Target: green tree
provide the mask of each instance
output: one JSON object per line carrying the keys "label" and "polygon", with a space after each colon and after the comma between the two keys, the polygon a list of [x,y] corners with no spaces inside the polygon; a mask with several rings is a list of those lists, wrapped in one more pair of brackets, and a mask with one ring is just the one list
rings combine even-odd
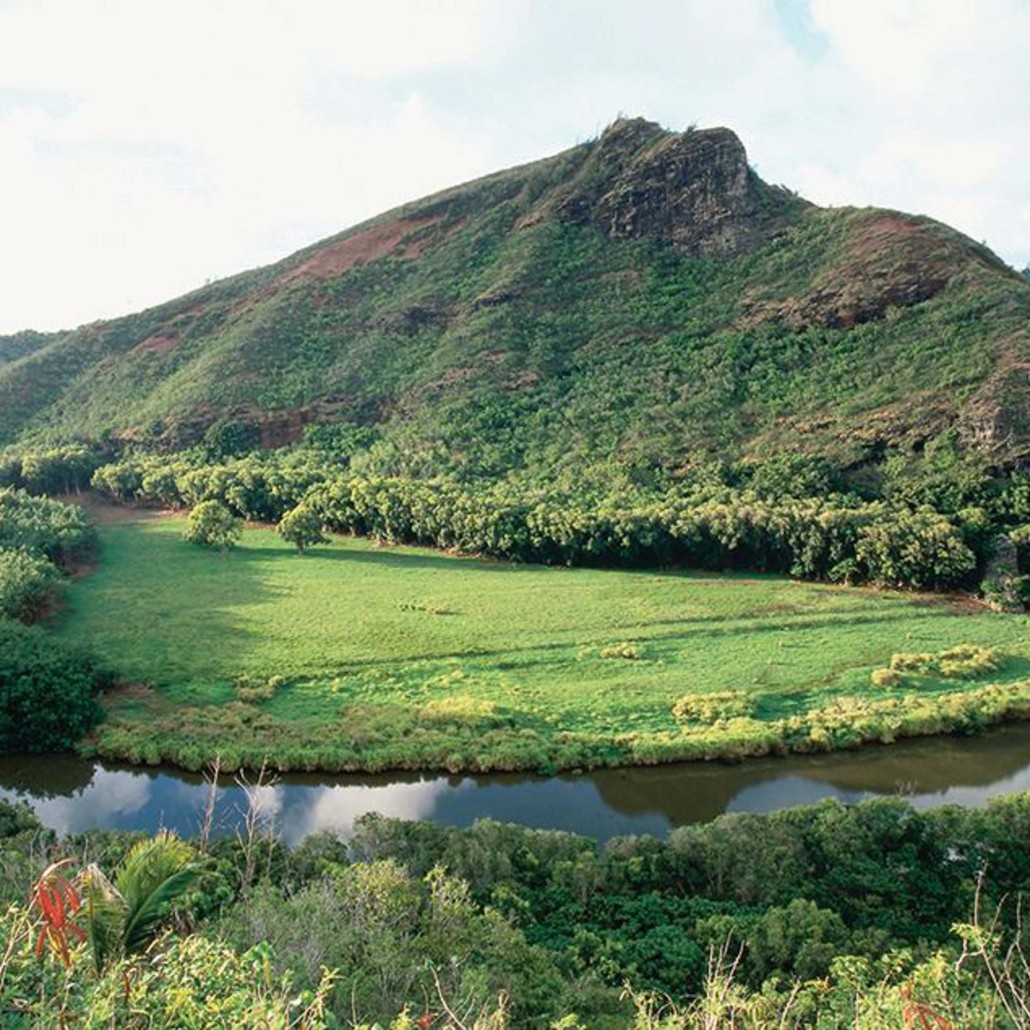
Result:
{"label": "green tree", "polygon": [[328,538],[325,533],[323,516],[312,504],[302,502],[284,514],[278,526],[278,533],[285,540],[295,545],[300,555],[307,547],[327,542]]}
{"label": "green tree", "polygon": [[243,521],[232,514],[226,506],[217,501],[210,500],[200,502],[189,512],[187,528],[184,533],[184,539],[197,545],[221,548],[224,552],[235,545],[242,533]]}

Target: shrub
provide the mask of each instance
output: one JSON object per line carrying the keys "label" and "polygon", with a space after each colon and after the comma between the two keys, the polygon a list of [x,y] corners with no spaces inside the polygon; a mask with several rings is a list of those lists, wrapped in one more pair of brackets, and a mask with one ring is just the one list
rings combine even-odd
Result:
{"label": "shrub", "polygon": [[725,691],[705,694],[686,694],[673,705],[672,713],[677,722],[711,724],[721,720],[750,717],[754,713],[756,705],[753,697],[739,691]]}
{"label": "shrub", "polygon": [[941,675],[945,678],[974,678],[997,670],[1000,662],[996,649],[967,644],[963,644],[940,652],[938,656],[938,667]]}
{"label": "shrub", "polygon": [[52,601],[60,576],[55,566],[45,558],[20,550],[5,551],[0,549],[0,616],[31,622],[40,616]]}
{"label": "shrub", "polygon": [[284,514],[278,525],[278,533],[285,540],[295,545],[299,554],[308,547],[328,541],[324,529],[324,519],[321,513],[311,504],[303,502]]}
{"label": "shrub", "polygon": [[95,696],[107,678],[92,655],[62,647],[50,636],[37,629],[0,619],[0,753],[57,751],[68,749],[99,722],[104,714]]}
{"label": "shrub", "polygon": [[890,688],[898,685],[901,681],[901,676],[895,669],[889,668],[881,668],[875,670],[871,673],[870,680],[873,686],[879,687]]}
{"label": "shrub", "polygon": [[232,514],[226,506],[217,501],[203,501],[194,506],[189,515],[187,528],[184,533],[184,540],[201,546],[220,547],[224,552],[234,546],[242,533],[243,521]]}
{"label": "shrub", "polygon": [[254,680],[246,676],[239,677],[236,682],[236,695],[238,700],[247,703],[271,700],[279,689],[285,685],[286,681],[284,677],[276,675],[264,681]]}
{"label": "shrub", "polygon": [[995,649],[969,644],[961,644],[937,653],[897,653],[892,656],[888,667],[874,670],[870,678],[873,685],[881,687],[893,687],[903,682],[906,678],[935,676],[945,679],[973,679],[998,670],[1001,660]]}
{"label": "shrub", "polygon": [[637,646],[626,642],[621,643],[603,648],[600,653],[600,657],[604,659],[618,659],[637,660],[642,657],[640,650]]}

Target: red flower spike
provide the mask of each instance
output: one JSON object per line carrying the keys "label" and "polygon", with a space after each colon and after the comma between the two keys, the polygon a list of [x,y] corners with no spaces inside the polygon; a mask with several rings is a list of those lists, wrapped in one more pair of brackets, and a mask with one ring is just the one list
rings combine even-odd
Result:
{"label": "red flower spike", "polygon": [[42,926],[34,949],[38,958],[47,944],[66,966],[70,965],[71,959],[69,941],[73,939],[79,941],[85,940],[87,934],[69,918],[81,907],[81,900],[74,886],[59,871],[69,860],[51,865],[42,873],[34,886],[30,900],[30,910],[37,910]]}

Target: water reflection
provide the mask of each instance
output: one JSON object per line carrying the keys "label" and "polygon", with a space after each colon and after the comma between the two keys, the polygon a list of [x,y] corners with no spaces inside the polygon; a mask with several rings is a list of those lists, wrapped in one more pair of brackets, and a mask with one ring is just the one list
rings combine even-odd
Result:
{"label": "water reflection", "polygon": [[[293,776],[251,792],[263,819],[292,843],[321,828],[346,835],[361,814],[372,811],[407,819],[427,819],[450,825],[467,825],[480,818],[572,831],[601,839],[632,833],[664,834],[673,826],[708,820],[726,811],[767,811],[833,796],[849,803],[877,795],[903,793],[920,809],[943,803],[977,805],[996,793],[1030,789],[1030,725],[999,729],[975,738],[941,738],[832,755],[760,760],[734,765],[716,763],[615,770],[548,778],[507,775],[472,777],[402,775],[357,777]],[[176,771],[109,767],[62,756],[0,758],[0,798],[28,800],[43,822],[62,834],[97,827],[154,831],[164,825],[187,835],[199,831],[209,790],[201,778]],[[216,794],[214,831],[231,834],[240,827],[247,804],[247,789],[229,780]]]}

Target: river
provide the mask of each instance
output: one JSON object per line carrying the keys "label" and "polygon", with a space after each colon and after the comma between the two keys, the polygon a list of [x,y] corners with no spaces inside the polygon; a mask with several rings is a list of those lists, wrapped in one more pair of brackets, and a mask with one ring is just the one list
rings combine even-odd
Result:
{"label": "river", "polygon": [[[997,793],[1030,789],[1030,724],[998,728],[976,737],[941,737],[826,755],[751,760],[740,764],[700,763],[599,771],[546,778],[522,775],[448,776],[405,774],[366,776],[289,775],[265,786],[242,786],[225,776],[216,796],[214,832],[233,833],[241,826],[249,790],[263,818],[290,843],[319,829],[345,834],[365,811],[461,826],[486,817],[541,828],[569,830],[603,840],[625,834],[665,834],[674,826],[709,820],[725,812],[764,812],[832,797],[847,802],[900,793],[919,809],[946,803],[978,806]],[[165,826],[186,835],[199,831],[210,788],[201,777],[171,769],[112,766],[65,756],[0,757],[0,798],[27,801],[46,825],[64,834],[96,827],[151,831]]]}

